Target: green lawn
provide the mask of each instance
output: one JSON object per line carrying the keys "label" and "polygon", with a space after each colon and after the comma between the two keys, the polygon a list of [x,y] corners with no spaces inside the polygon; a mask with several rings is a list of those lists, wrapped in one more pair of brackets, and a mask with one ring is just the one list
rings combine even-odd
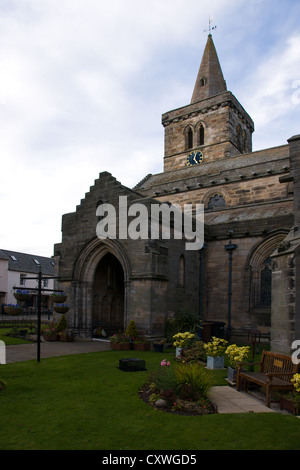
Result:
{"label": "green lawn", "polygon": [[[220,414],[204,416],[182,416],[155,410],[143,402],[138,395],[139,388],[151,370],[155,370],[166,355],[153,352],[138,352],[138,356],[145,359],[147,371],[130,373],[119,370],[118,366],[120,357],[137,356],[137,351],[124,352],[109,351],[87,354],[64,356],[56,358],[41,359],[40,363],[30,361],[4,365],[0,365],[0,376],[7,384],[6,389],[0,392],[0,450],[7,450],[158,450],[269,450],[273,449],[286,450],[300,450],[300,420],[292,416],[286,416],[275,413],[257,414],[252,413],[225,415]],[[218,371],[215,375],[217,384],[228,384],[224,381],[225,371]],[[168,356],[173,362],[173,355]]]}

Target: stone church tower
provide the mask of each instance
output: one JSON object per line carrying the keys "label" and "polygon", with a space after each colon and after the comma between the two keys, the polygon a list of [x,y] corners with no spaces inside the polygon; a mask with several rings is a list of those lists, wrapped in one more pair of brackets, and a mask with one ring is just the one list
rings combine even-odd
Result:
{"label": "stone church tower", "polygon": [[[183,307],[197,314],[202,322],[212,321],[224,322],[228,339],[243,339],[250,327],[270,332],[277,349],[286,352],[287,344],[280,337],[283,328],[280,322],[272,326],[272,271],[276,251],[294,225],[294,181],[290,171],[292,146],[295,149],[295,139],[282,146],[252,152],[253,121],[236,98],[227,88],[211,34],[209,34],[190,103],[180,108],[164,113],[162,119],[165,136],[164,169],[162,173],[147,176],[132,189],[126,188],[108,173],[101,173],[74,213],[64,215],[62,221],[62,242],[54,246],[57,274],[61,278],[60,287],[68,292],[71,307],[68,322],[78,335],[89,336],[100,322],[109,330],[124,329],[131,318],[150,336],[162,334],[165,320]],[[127,196],[128,206],[139,202],[149,208],[153,204],[204,204],[205,242],[201,251],[186,251],[184,240],[118,239],[99,240],[96,235],[97,216],[96,209],[104,201],[119,209],[119,196]],[[290,341],[295,332],[295,315],[289,303],[289,322],[284,324]]]}

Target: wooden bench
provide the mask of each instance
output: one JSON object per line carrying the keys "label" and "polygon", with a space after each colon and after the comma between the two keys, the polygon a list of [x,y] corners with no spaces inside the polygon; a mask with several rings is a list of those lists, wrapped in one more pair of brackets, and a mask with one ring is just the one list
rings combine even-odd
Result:
{"label": "wooden bench", "polygon": [[[261,362],[255,363],[239,363],[238,368],[236,386],[238,391],[243,386],[245,392],[248,391],[248,385],[252,382],[266,389],[266,406],[270,408],[270,394],[272,390],[292,390],[295,388],[291,382],[291,379],[294,374],[298,372],[298,365],[293,363],[290,356],[267,351],[263,351]],[[245,364],[252,365],[260,364],[260,370],[257,372],[249,372],[242,369]]]}

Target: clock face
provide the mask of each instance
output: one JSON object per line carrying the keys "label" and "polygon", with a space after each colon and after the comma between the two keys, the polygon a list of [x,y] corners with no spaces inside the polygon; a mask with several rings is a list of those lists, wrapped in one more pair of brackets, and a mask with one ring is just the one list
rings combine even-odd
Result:
{"label": "clock face", "polygon": [[204,157],[203,156],[202,152],[198,151],[193,151],[189,153],[189,154],[186,161],[186,165],[189,166],[197,165],[201,163],[202,163]]}

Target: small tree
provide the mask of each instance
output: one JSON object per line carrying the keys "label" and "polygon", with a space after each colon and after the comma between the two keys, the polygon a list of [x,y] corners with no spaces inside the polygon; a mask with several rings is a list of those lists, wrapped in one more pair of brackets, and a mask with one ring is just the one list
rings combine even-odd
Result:
{"label": "small tree", "polygon": [[137,328],[134,320],[131,320],[128,325],[126,331],[126,335],[132,340],[138,337],[138,330]]}
{"label": "small tree", "polygon": [[63,314],[59,321],[58,325],[57,326],[57,331],[58,333],[63,331],[67,329],[67,323],[65,315]]}

